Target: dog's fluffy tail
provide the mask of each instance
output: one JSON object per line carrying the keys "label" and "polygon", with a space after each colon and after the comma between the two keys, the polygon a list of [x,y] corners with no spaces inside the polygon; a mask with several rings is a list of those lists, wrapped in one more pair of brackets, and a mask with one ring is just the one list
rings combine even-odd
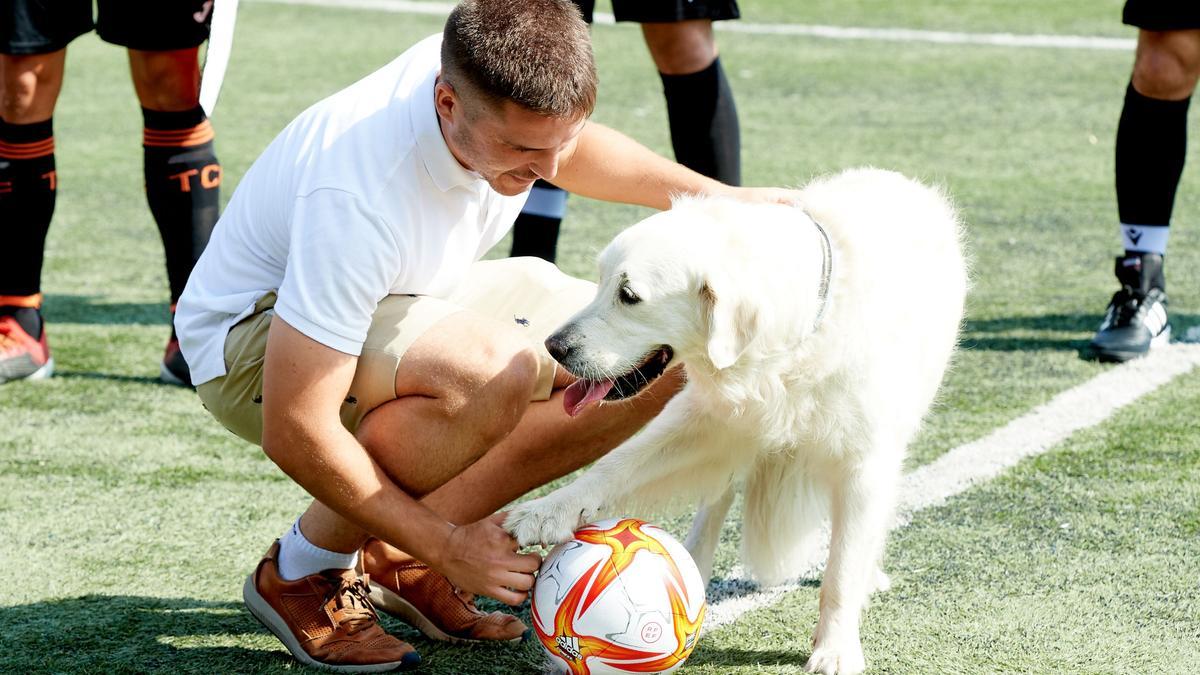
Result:
{"label": "dog's fluffy tail", "polygon": [[829,499],[825,485],[812,479],[807,466],[791,457],[779,455],[761,459],[746,481],[744,495],[742,557],[745,567],[763,584],[774,585],[812,572],[818,562],[824,532],[821,526],[827,517]]}

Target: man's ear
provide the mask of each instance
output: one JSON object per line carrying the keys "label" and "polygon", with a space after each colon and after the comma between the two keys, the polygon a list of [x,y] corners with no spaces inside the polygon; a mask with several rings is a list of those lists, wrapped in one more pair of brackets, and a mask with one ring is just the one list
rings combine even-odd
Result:
{"label": "man's ear", "polygon": [[734,364],[741,355],[757,333],[757,312],[735,292],[735,284],[723,280],[718,276],[710,276],[701,287],[700,294],[707,318],[707,354],[715,369],[722,370]]}
{"label": "man's ear", "polygon": [[439,117],[448,122],[453,122],[452,116],[462,105],[457,92],[454,87],[439,76],[435,86],[435,108]]}

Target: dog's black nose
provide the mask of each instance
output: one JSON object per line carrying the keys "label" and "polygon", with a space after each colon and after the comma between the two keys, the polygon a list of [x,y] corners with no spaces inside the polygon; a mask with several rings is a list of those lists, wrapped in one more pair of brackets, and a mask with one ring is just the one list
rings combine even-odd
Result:
{"label": "dog's black nose", "polygon": [[560,363],[564,363],[572,348],[571,342],[563,332],[559,332],[552,335],[546,339],[544,343],[546,348],[552,357]]}

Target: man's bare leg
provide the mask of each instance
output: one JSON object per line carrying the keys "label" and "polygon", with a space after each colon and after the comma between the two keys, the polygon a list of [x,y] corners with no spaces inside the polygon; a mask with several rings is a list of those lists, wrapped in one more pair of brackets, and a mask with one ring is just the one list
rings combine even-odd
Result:
{"label": "man's bare leg", "polygon": [[682,387],[685,381],[683,368],[669,370],[636,399],[593,406],[574,418],[567,416],[562,405],[563,390],[557,390],[549,400],[531,404],[514,431],[476,462],[423,499],[424,503],[451,522],[472,522],[493,513],[527,492],[568,474],[596,460],[630,437],[660,412],[666,404]]}
{"label": "man's bare leg", "polygon": [[[629,438],[658,413],[685,382],[681,367],[668,372],[635,399],[592,407],[573,419],[564,413],[561,388],[547,401],[527,403],[533,387],[529,360],[534,358],[522,342],[485,349],[478,347],[512,330],[461,312],[438,323],[409,348],[397,374],[397,391],[410,392],[366,415],[356,434],[392,479],[448,521],[461,525],[482,519],[527,492],[586,465]],[[355,551],[369,535],[322,505],[315,503],[303,516],[300,527],[313,544],[336,551]],[[449,354],[477,354],[468,361],[447,359]],[[570,376],[561,372],[556,387],[570,383]]]}
{"label": "man's bare leg", "polygon": [[[397,397],[366,414],[355,435],[398,486],[414,498],[425,496],[470,466],[518,424],[535,387],[538,361],[524,338],[510,328],[463,311],[441,320],[415,341],[402,358],[396,376]],[[313,545],[332,551],[349,552],[359,549],[370,535],[345,518],[315,501],[301,518],[301,531]]]}
{"label": "man's bare leg", "polygon": [[[538,486],[566,474],[600,456],[630,436],[657,412],[678,387],[679,372],[672,372],[653,390],[635,401],[594,408],[573,419],[567,416],[562,406],[563,393],[559,390],[549,400],[530,404],[514,430],[484,453],[480,458],[423,499],[424,504],[452,523],[470,523],[484,519],[513,499]],[[371,577],[371,597],[377,606],[397,615],[430,637],[443,640],[506,641],[520,639],[528,629],[517,617],[499,612],[485,613],[476,607],[471,596],[457,592],[444,577],[400,550],[377,540],[369,540],[362,549],[363,569]]]}
{"label": "man's bare leg", "polygon": [[[462,312],[441,320],[406,351],[397,374],[396,390],[406,394],[377,408],[366,416],[355,435],[396,483],[452,523],[465,524],[481,520],[524,492],[579,468],[621,443],[656,414],[682,384],[681,369],[672,370],[635,401],[595,407],[574,418],[565,415],[560,389],[548,401],[529,403],[537,377],[537,362],[524,337],[508,342],[512,329]],[[508,640],[519,638],[527,628],[515,617],[496,612],[489,615],[476,609],[472,598],[456,592],[443,577],[393,547],[378,540],[315,500],[301,519],[301,529],[310,542],[328,550],[348,553],[362,549],[362,565],[372,578],[372,597],[379,606],[395,613],[430,636],[439,639]],[[555,386],[563,387],[573,379],[562,372]]]}

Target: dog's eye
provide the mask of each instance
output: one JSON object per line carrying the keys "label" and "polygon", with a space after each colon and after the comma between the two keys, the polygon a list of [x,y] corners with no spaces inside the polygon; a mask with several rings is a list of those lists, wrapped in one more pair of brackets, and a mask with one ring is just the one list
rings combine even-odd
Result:
{"label": "dog's eye", "polygon": [[631,290],[629,286],[625,285],[620,287],[619,292],[619,298],[622,303],[628,305],[633,305],[639,303],[642,299],[635,293]]}

